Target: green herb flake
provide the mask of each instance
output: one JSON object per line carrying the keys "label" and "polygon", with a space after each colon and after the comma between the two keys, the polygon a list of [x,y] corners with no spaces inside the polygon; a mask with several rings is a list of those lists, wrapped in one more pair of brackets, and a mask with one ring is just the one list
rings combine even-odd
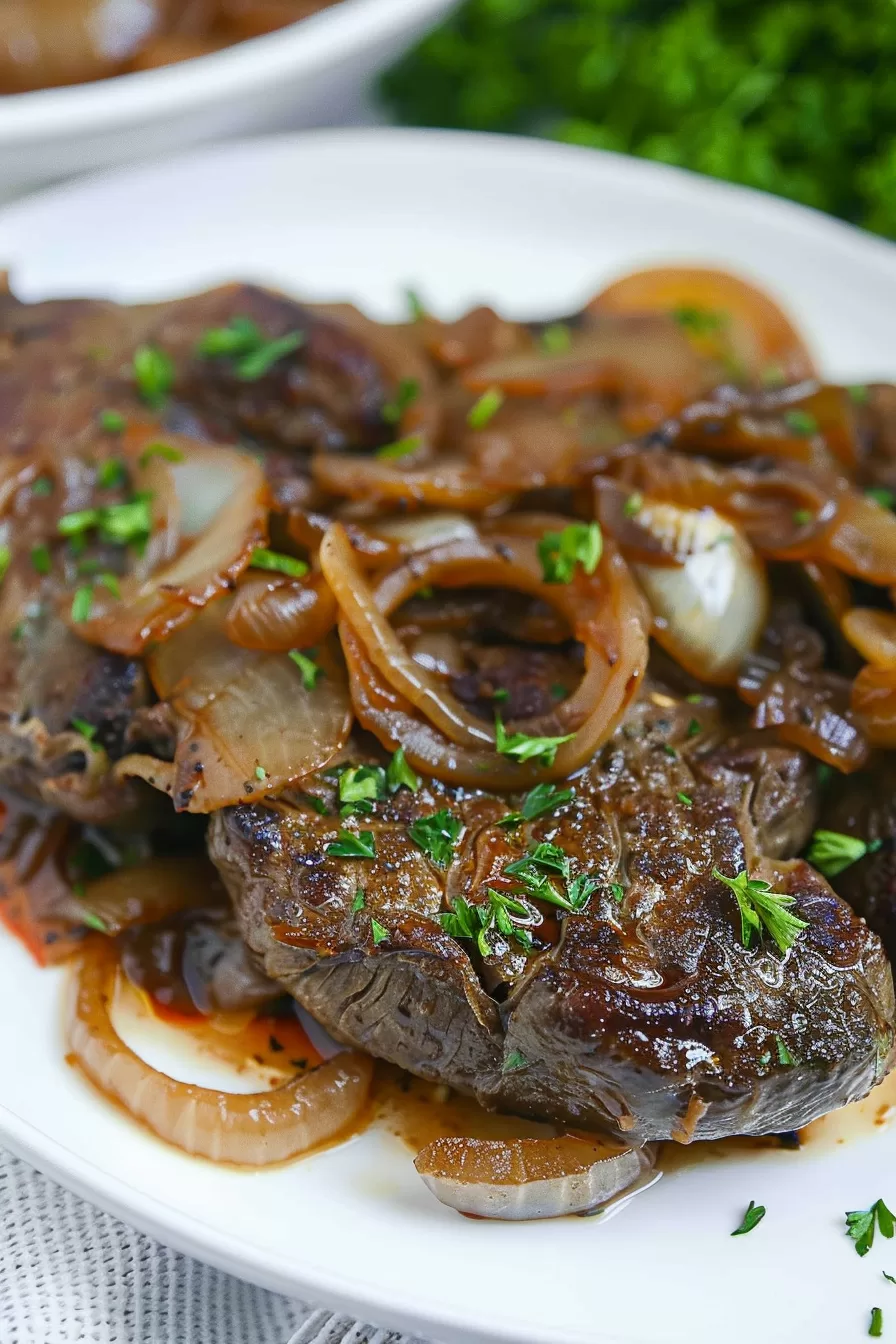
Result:
{"label": "green herb flake", "polygon": [[415,378],[406,377],[401,379],[394,397],[383,405],[381,414],[383,419],[390,424],[395,424],[399,423],[406,410],[417,400],[420,394],[420,382]]}
{"label": "green herb flake", "polygon": [[8,571],[11,561],[11,551],[9,545],[0,545],[0,583]]}
{"label": "green herb flake", "polygon": [[780,1036],[775,1034],[775,1041],[776,1053],[779,1065],[783,1067],[795,1067],[796,1061],[786,1044]]}
{"label": "green herb flake", "polygon": [[491,698],[495,703],[504,703],[508,701],[510,697],[510,693],[508,689],[504,688],[499,688],[493,691]]}
{"label": "green herb flake", "polygon": [[622,904],[625,897],[625,891],[624,887],[621,883],[615,882],[610,884],[609,889],[613,899],[618,904]]}
{"label": "green herb flake", "polygon": [[741,939],[744,947],[750,948],[754,934],[761,936],[763,929],[770,935],[782,954],[787,952],[802,932],[808,926],[806,921],[790,913],[789,907],[795,905],[795,897],[774,892],[765,880],[751,879],[745,869],[731,879],[714,867],[713,876],[727,886],[735,895],[741,919]]}
{"label": "green herb flake", "polygon": [[574,733],[555,737],[531,737],[523,733],[507,734],[503,722],[496,716],[495,725],[495,745],[498,753],[523,762],[532,761],[549,768],[554,764],[559,746],[572,739]]}
{"label": "green herb flake", "polygon": [[346,829],[341,829],[335,842],[330,843],[325,851],[327,855],[334,857],[357,859],[376,859],[375,839],[372,832],[366,831],[355,833]]}
{"label": "green herb flake", "polygon": [[31,492],[35,497],[44,498],[49,497],[53,492],[53,483],[51,479],[44,476],[40,476],[34,480],[31,486]]}
{"label": "green herb flake", "polygon": [[678,753],[675,747],[668,743],[664,743],[662,746],[663,753],[672,759],[677,759]]}
{"label": "green herb flake", "polygon": [[324,675],[323,670],[311,657],[298,650],[289,650],[288,657],[297,666],[301,674],[302,682],[305,689],[310,691],[314,689],[319,678]]}
{"label": "green herb flake", "polygon": [[885,1280],[886,1280],[892,1284],[896,1284],[896,1278],[885,1271],[882,1271],[882,1274]]}
{"label": "green herb flake", "polygon": [[125,482],[126,476],[125,464],[121,459],[112,457],[104,460],[98,465],[96,480],[99,487],[105,489],[111,489],[120,486]]}
{"label": "green herb flake", "polygon": [[379,460],[390,461],[399,460],[412,454],[419,450],[423,443],[423,435],[416,433],[380,447],[375,454]]}
{"label": "green herb flake", "polygon": [[412,322],[419,322],[426,318],[427,311],[418,292],[410,287],[405,289],[405,296],[409,317]]}
{"label": "green herb flake", "polygon": [[109,932],[108,927],[104,921],[97,915],[91,911],[86,910],[81,913],[81,922],[87,927],[95,931],[106,934]]}
{"label": "green herb flake", "polygon": [[197,346],[197,354],[201,357],[211,358],[218,357],[232,357],[252,353],[264,345],[265,339],[259,327],[253,320],[245,316],[238,315],[233,317],[226,327],[208,329],[202,336]]}
{"label": "green herb flake", "polygon": [[542,350],[547,354],[556,355],[568,352],[572,344],[572,334],[569,326],[561,321],[550,324],[541,331],[540,342]]}
{"label": "green herb flake", "polygon": [[672,312],[673,319],[690,335],[701,336],[714,334],[723,329],[729,319],[726,313],[689,305],[675,308]]}
{"label": "green herb flake", "polygon": [[866,496],[879,504],[886,509],[893,510],[896,499],[896,492],[890,489],[882,487],[869,487],[864,492]]}
{"label": "green herb flake", "polygon": [[184,453],[173,446],[162,442],[157,442],[148,446],[141,454],[139,458],[139,466],[144,469],[153,458],[160,458],[171,463],[179,463],[184,461]]}
{"label": "green herb flake", "polygon": [[440,868],[446,868],[453,857],[456,842],[463,828],[461,819],[448,810],[441,810],[416,820],[408,828],[408,834],[415,844]]}
{"label": "green herb flake", "polygon": [[503,404],[505,397],[503,391],[498,387],[486,389],[469,410],[466,417],[468,426],[475,430],[483,429],[495,415]]}
{"label": "green herb flake", "polygon": [[[383,799],[386,792],[386,774],[382,767],[363,765],[349,768],[340,773],[338,784],[339,801],[348,807],[363,802],[371,803]],[[343,815],[347,814],[343,808]]]}
{"label": "green herb flake", "polygon": [[51,557],[48,547],[44,544],[40,544],[33,547],[30,552],[31,563],[36,572],[41,575],[48,575],[51,570]]}
{"label": "green herb flake", "polygon": [[675,796],[677,801],[683,805],[689,808],[693,806],[693,798],[685,792],[679,790]]}
{"label": "green herb flake", "polygon": [[799,526],[805,526],[811,523],[814,519],[815,515],[809,510],[804,508],[793,510],[792,519],[795,524]]}
{"label": "green herb flake", "polygon": [[257,548],[251,552],[249,564],[252,568],[281,573],[290,577],[300,578],[308,574],[308,566],[305,562],[294,557],[263,548]]}
{"label": "green herb flake", "polygon": [[796,434],[803,436],[808,436],[817,433],[819,428],[818,423],[814,416],[800,409],[786,410],[782,418],[786,427]]}
{"label": "green herb flake", "polygon": [[78,717],[72,716],[70,721],[73,728],[85,738],[88,742],[92,742],[97,732],[97,727]]}
{"label": "green herb flake", "polygon": [[744,1235],[752,1231],[762,1220],[766,1214],[766,1208],[761,1205],[757,1205],[751,1200],[740,1224],[730,1235],[735,1236]]}
{"label": "green herb flake", "polygon": [[[450,903],[452,908],[450,912],[444,912],[439,915],[439,920],[443,930],[451,936],[458,939],[466,938],[471,939],[476,938],[482,926],[479,913],[481,907],[474,906],[462,897],[454,897]],[[487,921],[488,915],[485,911],[484,917]]]}
{"label": "green herb flake", "polygon": [[502,1064],[502,1073],[507,1073],[519,1071],[528,1067],[529,1062],[523,1054],[517,1049],[513,1049],[506,1056]]}
{"label": "green herb flake", "polygon": [[596,521],[589,524],[579,523],[571,524],[558,533],[552,532],[545,534],[537,543],[537,551],[545,583],[570,583],[577,563],[588,576],[593,575],[599,563],[603,548],[602,532]]}
{"label": "green herb flake", "polygon": [[374,945],[378,946],[383,942],[389,940],[389,931],[378,921],[374,918],[371,918],[371,929]]}
{"label": "green herb flake", "polygon": [[150,408],[158,410],[164,405],[173,387],[175,374],[173,362],[167,354],[157,347],[150,345],[142,345],[134,352],[133,363],[134,379],[141,399]]}
{"label": "green herb flake", "polygon": [[868,1210],[846,1212],[845,1218],[848,1237],[853,1240],[857,1254],[861,1257],[865,1256],[872,1247],[875,1233],[875,1225],[885,1239],[892,1239],[894,1234],[894,1216],[882,1199],[877,1199]]}
{"label": "green herb flake", "polygon": [[558,789],[555,784],[543,783],[535,786],[524,798],[519,812],[512,812],[502,819],[498,824],[505,828],[519,824],[524,820],[531,821],[543,815],[555,812],[560,807],[571,801],[575,795],[574,789]]}
{"label": "green herb flake", "polygon": [[877,1307],[871,1308],[870,1322],[868,1332],[869,1336],[877,1338],[881,1337],[883,1332],[883,1314],[881,1308]]}
{"label": "green herb flake", "polygon": [[320,815],[324,816],[328,815],[328,809],[324,800],[312,794],[304,793],[301,796],[304,803]]}
{"label": "green herb flake", "polygon": [[57,526],[58,533],[63,536],[78,536],[84,532],[99,526],[102,516],[101,510],[91,508],[63,515],[58,519]]}
{"label": "green herb flake", "polygon": [[407,762],[403,748],[399,747],[392,756],[386,772],[386,780],[389,790],[393,793],[402,787],[406,787],[416,794],[422,781],[411,768]]}
{"label": "green herb flake", "polygon": [[91,586],[85,585],[77,588],[74,594],[71,607],[71,620],[75,623],[82,623],[88,620],[91,613],[93,598],[93,591]]}
{"label": "green herb flake", "polygon": [[557,683],[551,685],[550,690],[551,697],[557,701],[561,701],[567,697],[567,689],[564,685]]}
{"label": "green herb flake", "polygon": [[702,726],[699,720],[692,718],[689,722],[687,728],[687,735],[689,739],[700,734],[702,730]]}
{"label": "green herb flake", "polygon": [[152,529],[152,517],[150,505],[152,496],[146,492],[140,492],[129,501],[111,506],[100,511],[99,525],[101,538],[106,541],[124,545],[144,542],[148,538]]}
{"label": "green herb flake", "polygon": [[351,907],[352,912],[356,913],[364,909],[366,897],[364,889],[358,888],[353,899]]}
{"label": "green herb flake", "polygon": [[641,510],[643,506],[643,496],[636,492],[628,496],[623,507],[623,515],[627,518],[635,517]]}
{"label": "green herb flake", "polygon": [[856,384],[847,386],[846,390],[850,401],[857,405],[866,405],[869,399],[869,390],[867,385]]}
{"label": "green herb flake", "polygon": [[868,852],[879,848],[879,842],[870,844],[859,837],[851,836],[838,832],[823,829],[814,831],[806,855],[807,860],[827,878],[835,877],[845,869],[865,856]]}
{"label": "green herb flake", "polygon": [[304,334],[296,331],[264,343],[254,350],[238,358],[235,365],[235,372],[238,379],[247,382],[257,381],[263,377],[283,358],[299,349],[303,344],[305,339]]}
{"label": "green herb flake", "polygon": [[97,574],[94,584],[105,588],[117,599],[121,600],[121,592],[118,578],[115,574],[108,572],[102,572]]}
{"label": "green herb flake", "polygon": [[111,433],[122,433],[126,428],[126,421],[124,416],[118,411],[111,409],[105,409],[100,412],[99,417],[99,423],[101,428],[105,431]]}
{"label": "green herb flake", "polygon": [[255,767],[254,773],[257,780],[262,781],[267,780],[267,771],[261,766],[259,765]]}

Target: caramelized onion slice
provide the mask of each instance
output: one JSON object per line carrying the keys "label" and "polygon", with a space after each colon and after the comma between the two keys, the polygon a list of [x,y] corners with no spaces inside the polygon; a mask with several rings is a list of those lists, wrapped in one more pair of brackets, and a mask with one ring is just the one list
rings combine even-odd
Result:
{"label": "caramelized onion slice", "polygon": [[177,1081],[147,1065],[116,1033],[109,1014],[116,967],[115,948],[103,940],[97,940],[84,952],[68,1027],[69,1048],[88,1078],[164,1140],[196,1156],[219,1162],[261,1166],[300,1156],[348,1131],[360,1118],[367,1101],[372,1074],[373,1060],[359,1054],[342,1054],[272,1091],[252,1094],[232,1094]]}
{"label": "caramelized onion slice", "polygon": [[554,1138],[495,1140],[448,1137],[435,1140],[418,1154],[414,1166],[432,1193],[444,1204],[474,1217],[519,1221],[550,1218],[593,1211],[631,1187],[652,1167],[653,1157],[648,1149],[635,1150],[604,1138],[585,1139],[566,1135]]}
{"label": "caramelized onion slice", "polygon": [[884,667],[868,664],[860,670],[852,686],[851,709],[860,716],[867,737],[873,746],[896,750],[896,667]]}
{"label": "caramelized onion slice", "polygon": [[841,629],[849,643],[870,663],[879,668],[896,669],[896,612],[856,607],[845,613],[841,623]]}
{"label": "caramelized onion slice", "polygon": [[[224,627],[228,612],[227,602],[212,603],[195,621],[152,650],[148,659],[149,672],[159,697],[169,700],[178,722],[178,737],[173,770],[169,763],[158,763],[156,787],[170,788],[176,809],[203,813],[241,801],[247,802],[278,791],[304,775],[325,766],[347,740],[353,718],[344,669],[334,642],[324,645],[315,657],[321,672],[313,688],[306,687],[301,671],[285,653],[270,653],[242,648],[228,640]],[[117,768],[147,777],[146,758],[130,763],[126,757]]]}
{"label": "caramelized onion slice", "polygon": [[633,571],[648,599],[654,615],[653,632],[658,642],[691,674],[711,684],[734,684],[743,658],[758,642],[768,614],[769,594],[765,569],[738,527],[711,509],[683,509],[676,505],[647,502],[638,513],[638,522],[680,560],[679,564],[634,563]]}
{"label": "caramelized onion slice", "polygon": [[329,493],[378,505],[390,504],[405,507],[426,507],[438,509],[459,509],[479,514],[503,498],[504,492],[481,481],[476,473],[464,459],[444,456],[426,465],[403,468],[403,464],[364,456],[332,453],[316,455],[312,462],[312,473],[315,483]]}
{"label": "caramelized onion slice", "polygon": [[153,857],[143,863],[122,867],[85,884],[80,904],[107,935],[114,936],[135,924],[153,923],[184,909],[197,906],[208,906],[224,900],[224,892],[216,870],[206,857]]}
{"label": "caramelized onion slice", "polygon": [[72,626],[77,636],[109,650],[131,656],[142,653],[148,642],[162,640],[194,618],[198,611],[231,587],[237,576],[247,567],[253,550],[266,542],[267,490],[261,465],[248,455],[232,449],[178,441],[183,460],[175,464],[153,458],[153,471],[166,473],[179,504],[181,536],[190,542],[180,555],[144,579],[135,573],[120,582],[121,599],[99,586],[94,589],[91,616]]}
{"label": "caramelized onion slice", "polygon": [[254,574],[241,582],[225,619],[225,632],[231,641],[246,648],[276,651],[302,650],[316,645],[335,627],[337,612],[336,602],[322,575],[313,574],[302,580],[270,575],[263,577]]}

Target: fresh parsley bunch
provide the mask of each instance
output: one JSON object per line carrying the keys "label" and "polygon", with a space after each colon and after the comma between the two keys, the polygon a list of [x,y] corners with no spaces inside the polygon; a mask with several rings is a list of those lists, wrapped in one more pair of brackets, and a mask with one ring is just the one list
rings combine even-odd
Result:
{"label": "fresh parsley bunch", "polygon": [[896,238],[896,6],[889,0],[609,0],[465,0],[457,11],[385,76],[382,90],[399,120],[416,124],[529,133],[644,156],[782,195]]}

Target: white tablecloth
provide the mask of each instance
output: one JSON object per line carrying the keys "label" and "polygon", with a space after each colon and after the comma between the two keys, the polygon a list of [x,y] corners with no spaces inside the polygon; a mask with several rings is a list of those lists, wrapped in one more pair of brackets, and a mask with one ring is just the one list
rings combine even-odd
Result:
{"label": "white tablecloth", "polygon": [[96,1209],[0,1149],[0,1344],[421,1344],[247,1284],[179,1254]]}

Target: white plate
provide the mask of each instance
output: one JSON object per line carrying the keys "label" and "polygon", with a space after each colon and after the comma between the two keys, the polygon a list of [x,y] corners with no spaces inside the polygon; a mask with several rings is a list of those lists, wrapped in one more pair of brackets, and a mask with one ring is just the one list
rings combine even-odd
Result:
{"label": "white plate", "polygon": [[29,188],[85,171],[163,153],[178,152],[212,138],[356,121],[368,83],[440,18],[454,0],[345,0],[289,27],[200,58],[162,68],[79,85],[0,96],[0,201]]}
{"label": "white plate", "polygon": [[[268,1173],[238,1173],[191,1160],[157,1142],[96,1097],[62,1061],[62,976],[36,970],[15,942],[0,937],[0,1139],[61,1182],[180,1249],[273,1288],[446,1340],[504,1340],[550,1344],[753,1344],[757,1340],[840,1344],[863,1338],[873,1304],[896,1316],[896,1290],[881,1278],[882,1267],[896,1273],[896,1243],[881,1242],[861,1261],[843,1234],[843,1213],[883,1197],[896,1206],[896,1133],[886,1132],[825,1152],[816,1147],[700,1164],[666,1179],[615,1218],[514,1226],[466,1221],[431,1200],[398,1142],[374,1131],[335,1151]],[[25,297],[87,293],[133,298],[165,295],[240,275],[284,285],[301,295],[354,298],[377,314],[396,314],[401,285],[413,282],[431,303],[448,311],[483,297],[518,315],[568,311],[612,274],[647,261],[691,258],[728,264],[768,285],[804,324],[827,370],[847,378],[896,374],[896,249],[809,212],[642,162],[518,140],[416,132],[333,132],[224,147],[165,164],[70,187],[14,206],[0,216],[0,253]],[[750,1198],[768,1206],[766,1221],[747,1238],[729,1238]]]}

